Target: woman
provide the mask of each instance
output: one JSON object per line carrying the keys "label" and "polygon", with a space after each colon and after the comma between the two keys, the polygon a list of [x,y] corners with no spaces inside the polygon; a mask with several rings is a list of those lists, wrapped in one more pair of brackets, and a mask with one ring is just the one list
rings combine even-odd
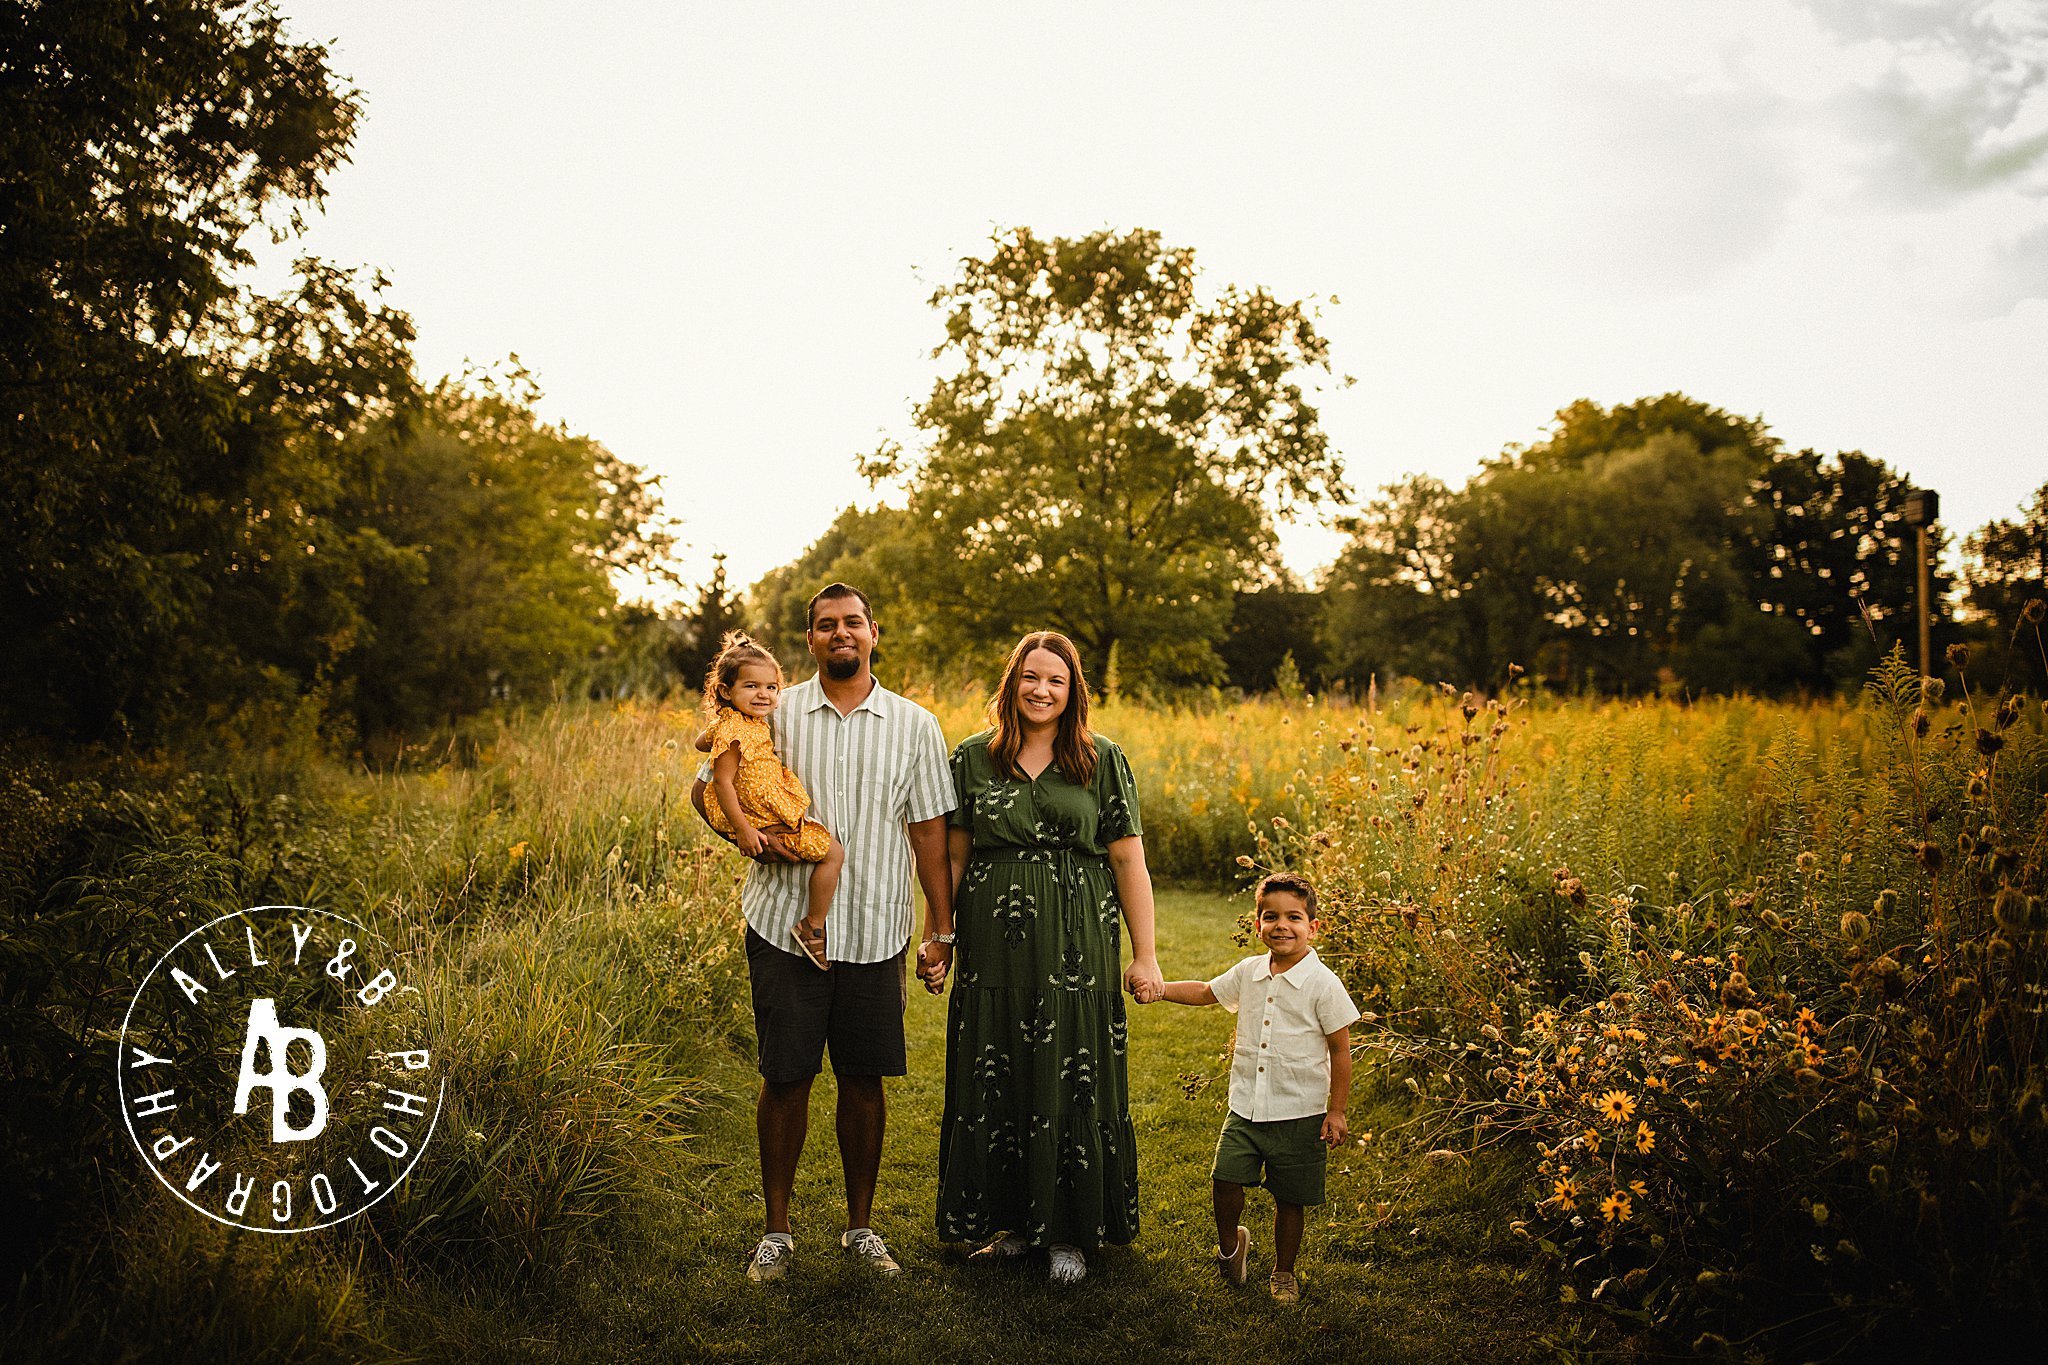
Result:
{"label": "woman", "polygon": [[1121,749],[1088,729],[1088,691],[1074,647],[1065,636],[1050,631],[1028,634],[1013,649],[989,709],[990,728],[961,742],[951,759],[958,803],[948,832],[959,970],[949,1010],[946,1102],[940,1141],[937,1231],[943,1241],[977,1240],[1002,1233],[976,1256],[1008,1257],[1045,1247],[1054,1283],[1072,1283],[1086,1275],[1085,1250],[1130,1241],[1138,1226],[1136,1155],[1127,1099],[1125,1010],[1118,987],[1119,913],[1130,931],[1134,960],[1123,980],[1142,999],[1155,999],[1162,982],[1153,945],[1153,899],[1144,860],[1135,784]]}

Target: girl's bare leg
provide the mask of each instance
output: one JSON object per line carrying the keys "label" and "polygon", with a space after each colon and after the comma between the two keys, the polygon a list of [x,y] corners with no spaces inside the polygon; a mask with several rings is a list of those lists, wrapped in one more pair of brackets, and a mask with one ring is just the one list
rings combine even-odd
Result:
{"label": "girl's bare leg", "polygon": [[824,935],[828,911],[836,889],[845,856],[844,848],[836,837],[831,838],[824,858],[813,866],[808,881],[806,924],[809,932],[819,936]]}

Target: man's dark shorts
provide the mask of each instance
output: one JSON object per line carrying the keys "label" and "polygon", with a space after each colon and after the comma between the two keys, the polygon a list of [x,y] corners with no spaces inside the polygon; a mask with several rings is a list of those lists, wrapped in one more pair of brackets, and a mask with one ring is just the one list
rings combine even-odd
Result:
{"label": "man's dark shorts", "polygon": [[760,1074],[769,1082],[781,1084],[806,1080],[818,1074],[828,1044],[834,1073],[840,1076],[901,1076],[907,1073],[904,1016],[908,996],[904,954],[877,963],[833,963],[829,971],[820,971],[801,955],[776,949],[749,927],[745,936]]}

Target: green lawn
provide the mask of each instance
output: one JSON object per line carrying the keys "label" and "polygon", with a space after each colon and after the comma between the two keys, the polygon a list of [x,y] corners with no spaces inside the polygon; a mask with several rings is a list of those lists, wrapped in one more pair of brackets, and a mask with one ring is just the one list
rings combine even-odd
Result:
{"label": "green lawn", "polygon": [[[933,1236],[934,1157],[943,1083],[944,1002],[914,988],[909,1015],[910,1076],[891,1085],[888,1142],[874,1222],[906,1269],[890,1282],[849,1263],[836,1246],[843,1219],[829,1075],[817,1086],[793,1219],[799,1252],[791,1279],[766,1290],[746,1282],[742,1267],[760,1228],[752,1122],[752,1072],[742,1058],[719,1064],[720,1095],[697,1147],[691,1175],[666,1206],[653,1210],[632,1251],[589,1268],[561,1303],[522,1302],[509,1320],[505,1300],[457,1310],[438,1294],[412,1345],[436,1357],[463,1347],[501,1359],[795,1359],[861,1356],[878,1360],[1101,1358],[1411,1361],[1456,1359],[1484,1351],[1490,1364],[1547,1356],[1538,1339],[1557,1326],[1553,1290],[1523,1267],[1462,1175],[1427,1171],[1378,1142],[1333,1155],[1329,1204],[1311,1221],[1301,1260],[1305,1301],[1284,1309],[1268,1299],[1271,1203],[1255,1192],[1246,1218],[1254,1233],[1252,1284],[1229,1288],[1213,1273],[1207,1168],[1227,1089],[1222,1082],[1186,1098],[1183,1073],[1218,1074],[1231,1023],[1225,1012],[1163,1005],[1132,1009],[1131,1089],[1141,1148],[1143,1231],[1134,1244],[1098,1254],[1083,1285],[1054,1291],[1039,1261],[972,1267]],[[1230,942],[1237,905],[1214,893],[1164,892],[1159,907],[1163,964],[1169,977],[1211,976],[1243,953]],[[1351,1112],[1355,1133],[1375,1128],[1402,1110],[1363,1078]]]}

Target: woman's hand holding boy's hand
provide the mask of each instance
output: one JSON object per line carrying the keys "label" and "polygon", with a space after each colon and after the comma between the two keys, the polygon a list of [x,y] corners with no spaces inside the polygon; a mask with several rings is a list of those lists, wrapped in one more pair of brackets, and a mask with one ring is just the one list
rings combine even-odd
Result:
{"label": "woman's hand holding boy's hand", "polygon": [[1341,1111],[1331,1111],[1326,1113],[1320,1132],[1320,1139],[1327,1145],[1333,1147],[1341,1145],[1348,1138],[1348,1122],[1345,1114]]}
{"label": "woman's hand holding boy's hand", "polygon": [[1163,977],[1155,959],[1135,959],[1125,973],[1123,982],[1138,1004],[1150,1004],[1160,999],[1164,986]]}

